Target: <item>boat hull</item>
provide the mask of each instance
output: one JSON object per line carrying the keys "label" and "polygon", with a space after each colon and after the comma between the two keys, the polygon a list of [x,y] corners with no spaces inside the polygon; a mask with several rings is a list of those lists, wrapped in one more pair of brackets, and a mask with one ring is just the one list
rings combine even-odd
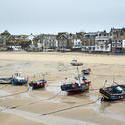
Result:
{"label": "boat hull", "polygon": [[40,80],[33,82],[29,83],[29,86],[33,88],[31,89],[35,89],[44,88],[47,82],[46,80]]}
{"label": "boat hull", "polygon": [[[106,88],[108,89],[103,88],[102,87],[99,91],[103,98],[107,100],[118,100],[125,99],[125,92],[121,93],[117,93],[115,94],[108,91],[109,88],[112,88],[110,87]],[[124,89],[122,90],[125,90],[125,86],[123,85],[119,86]]]}
{"label": "boat hull", "polygon": [[45,84],[41,84],[39,85],[30,83],[29,86],[33,88],[31,89],[37,89],[46,87],[45,86]]}
{"label": "boat hull", "polygon": [[12,78],[11,77],[9,78],[0,78],[0,84],[11,84]]}
{"label": "boat hull", "polygon": [[23,85],[27,83],[29,81],[25,79],[22,80],[14,79],[11,81],[12,85]]}
{"label": "boat hull", "polygon": [[78,92],[83,91],[89,90],[89,85],[87,85],[83,84],[79,86],[77,85],[70,84],[66,85],[62,85],[61,88],[62,91],[71,92],[77,92],[80,91]]}

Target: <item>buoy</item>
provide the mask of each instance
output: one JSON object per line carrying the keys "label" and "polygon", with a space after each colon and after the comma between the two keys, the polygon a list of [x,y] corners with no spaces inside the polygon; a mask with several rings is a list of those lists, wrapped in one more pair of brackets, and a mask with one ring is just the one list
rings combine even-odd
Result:
{"label": "buoy", "polygon": [[92,84],[90,81],[89,83],[90,87]]}
{"label": "buoy", "polygon": [[105,88],[102,88],[102,90],[105,90]]}
{"label": "buoy", "polygon": [[48,82],[46,81],[43,83],[46,84]]}
{"label": "buoy", "polygon": [[88,81],[84,80],[85,83]]}
{"label": "buoy", "polygon": [[72,88],[75,88],[75,85],[72,85]]}

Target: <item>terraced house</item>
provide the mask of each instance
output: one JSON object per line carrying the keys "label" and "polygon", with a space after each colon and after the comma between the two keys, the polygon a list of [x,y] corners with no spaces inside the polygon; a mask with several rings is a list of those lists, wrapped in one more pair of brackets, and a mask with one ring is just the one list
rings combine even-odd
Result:
{"label": "terraced house", "polygon": [[111,52],[111,43],[110,34],[105,31],[101,32],[98,32],[98,34],[95,38],[95,51],[98,52]]}
{"label": "terraced house", "polygon": [[97,32],[91,32],[87,33],[84,33],[83,37],[81,38],[82,42],[82,51],[85,52],[94,52],[95,50],[95,37],[97,36]]}
{"label": "terraced house", "polygon": [[24,49],[34,51],[49,51],[47,50],[54,51],[62,50],[65,51],[74,51],[93,52],[107,52],[120,53],[124,52],[125,54],[125,28],[118,29],[112,28],[108,34],[106,31],[90,32],[89,33],[83,32],[78,32],[75,34],[65,32],[61,32],[56,35],[52,34],[46,34],[32,35],[34,34],[26,35],[12,35],[6,30],[2,33],[0,35],[0,50],[8,50],[8,47],[16,46],[20,47],[19,46],[24,50]]}
{"label": "terraced house", "polygon": [[125,52],[124,46],[123,43],[124,45],[125,35],[125,28],[118,29],[112,28],[110,32],[110,36],[112,41],[112,52],[120,52],[118,53],[122,52]]}
{"label": "terraced house", "polygon": [[60,32],[60,34],[59,32],[57,36],[58,44],[58,49],[71,49],[73,45],[73,38],[74,38],[73,34],[70,34],[66,32]]}

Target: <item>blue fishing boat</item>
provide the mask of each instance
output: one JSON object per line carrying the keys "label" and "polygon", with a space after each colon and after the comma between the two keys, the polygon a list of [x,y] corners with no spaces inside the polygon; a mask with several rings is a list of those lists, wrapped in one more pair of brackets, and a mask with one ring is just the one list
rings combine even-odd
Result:
{"label": "blue fishing boat", "polygon": [[68,84],[65,84],[61,85],[61,90],[64,91],[69,92],[80,91],[84,91],[89,90],[89,88],[91,85],[91,81],[86,79],[84,76],[83,79],[79,81],[80,80],[76,80],[75,83],[72,83],[72,82]]}
{"label": "blue fishing boat", "polygon": [[27,83],[28,82],[28,78],[27,77],[23,77],[21,73],[15,73],[12,77],[12,82],[11,80],[12,85],[22,85]]}
{"label": "blue fishing boat", "polygon": [[82,63],[78,63],[77,60],[73,60],[73,63],[72,61],[71,65],[76,66],[77,66],[77,68],[78,76],[76,77],[75,78],[74,82],[71,81],[71,82],[67,84],[65,81],[63,85],[61,85],[61,90],[64,91],[69,92],[80,91],[84,91],[89,90],[89,88],[91,85],[91,81],[86,79],[83,75],[83,77],[80,76],[78,66],[82,66],[84,64]]}
{"label": "blue fishing boat", "polygon": [[113,85],[109,87],[105,87],[101,88],[100,89],[99,91],[102,96],[104,100],[112,100],[110,101],[115,100],[125,99],[125,85],[120,85],[116,84],[118,85]]}

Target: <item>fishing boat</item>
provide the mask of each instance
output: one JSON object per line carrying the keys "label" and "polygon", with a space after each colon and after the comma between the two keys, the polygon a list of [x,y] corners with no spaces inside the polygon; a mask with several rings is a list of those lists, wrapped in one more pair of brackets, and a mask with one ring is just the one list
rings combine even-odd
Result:
{"label": "fishing boat", "polygon": [[61,90],[64,91],[69,92],[80,91],[84,91],[89,90],[89,88],[91,85],[91,81],[86,79],[84,76],[82,80],[77,80],[79,79],[75,80],[75,83],[72,83],[72,82],[68,84],[65,84],[65,82],[62,86],[61,84]]}
{"label": "fishing boat", "polygon": [[83,75],[89,75],[91,71],[91,69],[89,68],[81,71]]}
{"label": "fishing boat", "polygon": [[0,78],[0,84],[11,84],[12,78],[13,77],[10,77],[6,78]]}
{"label": "fishing boat", "polygon": [[70,64],[73,66],[80,66],[84,64],[82,63],[78,63],[77,60],[72,60],[72,62]]}
{"label": "fishing boat", "polygon": [[43,79],[42,80],[32,81],[29,83],[29,86],[33,88],[31,89],[35,89],[44,88],[47,82],[47,80]]}
{"label": "fishing boat", "polygon": [[83,77],[80,76],[78,67],[83,65],[83,63],[80,63],[76,62],[75,65],[73,64],[70,65],[77,66],[77,68],[78,76],[76,77],[75,78],[74,82],[71,81],[71,82],[67,84],[67,82],[64,82],[62,86],[61,84],[61,90],[64,91],[69,92],[80,91],[84,91],[89,90],[90,84],[91,86],[91,81],[90,80],[86,80],[88,79],[83,76]]}
{"label": "fishing boat", "polygon": [[12,80],[11,81],[12,85],[22,85],[27,83],[28,82],[28,78],[21,75],[23,74],[19,73],[16,73],[12,76]]}
{"label": "fishing boat", "polygon": [[116,100],[125,99],[125,85],[121,85],[117,84],[116,85],[112,85],[108,87],[99,88],[101,89],[99,91],[102,96],[104,100]]}

